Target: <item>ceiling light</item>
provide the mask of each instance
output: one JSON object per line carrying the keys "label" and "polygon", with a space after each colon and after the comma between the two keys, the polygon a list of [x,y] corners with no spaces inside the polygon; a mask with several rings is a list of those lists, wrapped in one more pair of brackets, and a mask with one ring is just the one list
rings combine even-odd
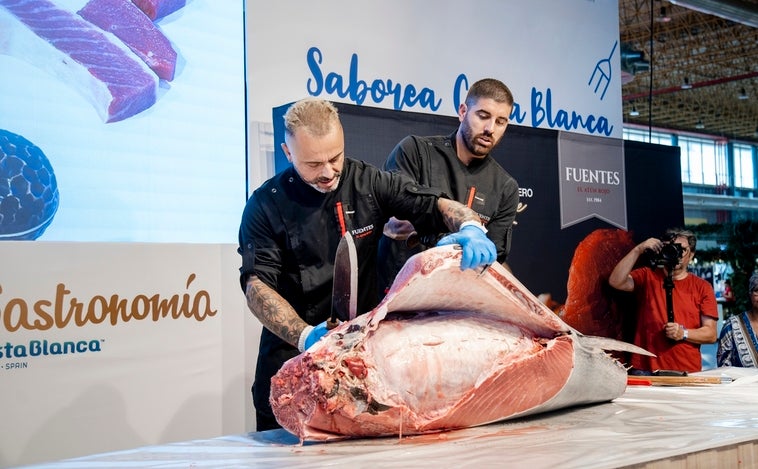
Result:
{"label": "ceiling light", "polygon": [[740,93],[738,96],[738,99],[741,100],[747,100],[749,97],[746,92],[745,87],[741,88]]}
{"label": "ceiling light", "polygon": [[660,9],[660,13],[658,17],[656,19],[657,22],[661,22],[665,23],[671,21],[671,18],[667,15],[667,11],[666,7],[662,6]]}
{"label": "ceiling light", "polygon": [[696,129],[704,129],[705,127],[701,119],[699,119],[695,126]]}
{"label": "ceiling light", "polygon": [[631,45],[622,42],[621,47],[621,66],[622,72],[626,72],[632,75],[635,75],[640,72],[644,72],[650,69],[650,62],[644,58],[644,51],[633,49]]}
{"label": "ceiling light", "polygon": [[689,81],[689,77],[685,77],[683,82],[681,86],[681,89],[691,89],[692,87],[692,86]]}
{"label": "ceiling light", "polygon": [[633,106],[630,112],[629,111],[629,115],[634,117],[639,116],[640,113],[639,112],[636,107],[637,106]]}

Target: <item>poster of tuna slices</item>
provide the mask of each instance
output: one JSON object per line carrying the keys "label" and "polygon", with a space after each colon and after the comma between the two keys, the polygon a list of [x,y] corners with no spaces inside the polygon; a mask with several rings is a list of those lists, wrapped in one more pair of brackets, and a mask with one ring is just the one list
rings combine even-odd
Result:
{"label": "poster of tuna slices", "polygon": [[245,195],[244,51],[242,2],[212,2],[205,0],[0,0],[0,129],[0,240],[183,242],[233,242]]}

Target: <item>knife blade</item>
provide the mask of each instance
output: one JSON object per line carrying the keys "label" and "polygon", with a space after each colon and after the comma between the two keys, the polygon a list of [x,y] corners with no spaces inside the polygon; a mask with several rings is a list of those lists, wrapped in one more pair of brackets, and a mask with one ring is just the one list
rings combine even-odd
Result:
{"label": "knife blade", "polygon": [[335,256],[333,279],[332,308],[330,320],[326,322],[329,329],[336,327],[340,320],[343,321],[354,319],[357,311],[357,279],[358,275],[356,246],[350,233],[346,232],[339,242]]}

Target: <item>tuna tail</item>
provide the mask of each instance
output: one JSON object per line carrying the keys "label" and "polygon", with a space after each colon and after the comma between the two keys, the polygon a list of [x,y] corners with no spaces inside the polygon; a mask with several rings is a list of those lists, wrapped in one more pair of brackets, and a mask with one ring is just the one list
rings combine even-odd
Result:
{"label": "tuna tail", "polygon": [[594,336],[587,336],[582,334],[577,331],[575,331],[579,343],[583,346],[596,348],[608,351],[615,351],[626,352],[655,357],[655,355],[648,351],[642,348],[632,344],[611,338]]}

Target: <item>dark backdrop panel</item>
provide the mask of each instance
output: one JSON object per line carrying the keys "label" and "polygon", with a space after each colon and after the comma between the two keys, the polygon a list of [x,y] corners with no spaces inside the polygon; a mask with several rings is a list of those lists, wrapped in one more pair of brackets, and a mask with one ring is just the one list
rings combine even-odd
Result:
{"label": "dark backdrop panel", "polygon": [[[410,134],[421,135],[435,135],[452,133],[459,125],[457,117],[397,111],[338,103],[334,103],[340,114],[345,136],[345,150],[346,156],[369,163],[378,167],[382,167],[387,156],[397,143],[404,137]],[[283,141],[284,129],[282,117],[291,103],[273,109],[273,121],[275,144],[275,169],[277,173],[289,164],[280,145]]]}
{"label": "dark backdrop panel", "polygon": [[680,148],[632,141],[625,141],[624,145],[627,188],[627,211],[630,221],[630,228],[633,232],[636,240],[641,241],[652,236],[662,236],[662,231],[669,227],[684,227],[683,190],[681,179]]}
{"label": "dark backdrop panel", "polygon": [[[517,216],[508,264],[517,277],[535,294],[550,292],[556,301],[565,302],[568,271],[577,244],[595,229],[616,227],[594,217],[561,230],[558,170],[558,131],[511,125],[507,129],[504,139],[491,155],[517,179],[521,188],[529,190],[531,195],[523,194],[519,201],[527,207]],[[638,243],[650,236],[660,236],[665,229],[672,226],[681,226],[684,222],[679,154],[679,148],[625,141],[624,145],[627,199],[627,226]],[[345,133],[346,155],[381,167],[386,157],[400,139],[408,135],[448,135],[458,127],[458,117],[398,111],[337,103]],[[273,109],[276,172],[289,165],[280,147],[284,133],[282,119],[289,104]]]}
{"label": "dark backdrop panel", "polygon": [[[509,263],[517,277],[534,293],[550,292],[556,301],[565,302],[567,276],[575,248],[588,234],[597,229],[616,227],[595,217],[561,230],[557,153],[558,131],[509,126],[505,139],[494,156],[503,167],[516,177],[521,188],[532,190],[533,198],[522,195],[520,201],[528,206],[517,217]],[[624,142],[626,188],[627,228],[638,243],[651,236],[660,237],[667,227],[683,226],[684,220],[679,148],[631,141]]]}

